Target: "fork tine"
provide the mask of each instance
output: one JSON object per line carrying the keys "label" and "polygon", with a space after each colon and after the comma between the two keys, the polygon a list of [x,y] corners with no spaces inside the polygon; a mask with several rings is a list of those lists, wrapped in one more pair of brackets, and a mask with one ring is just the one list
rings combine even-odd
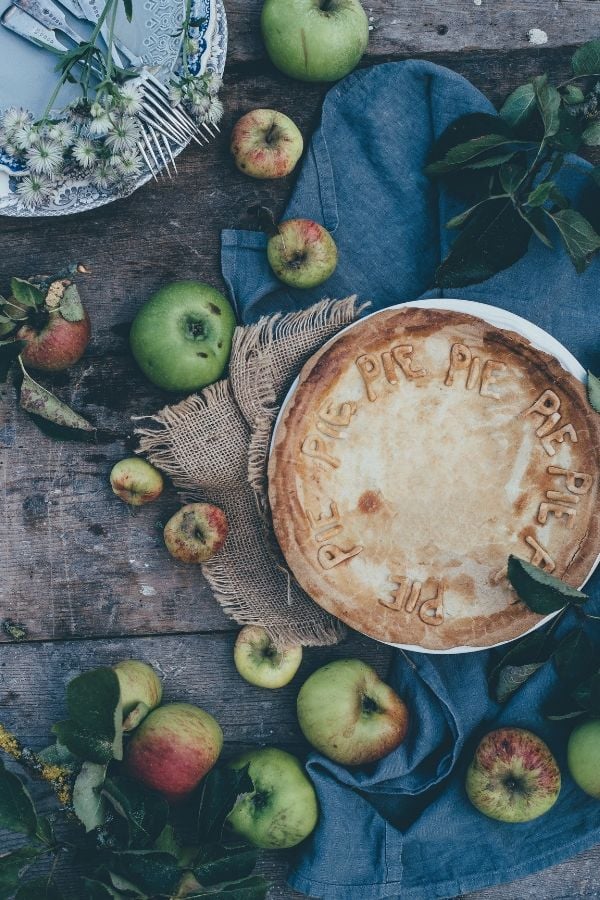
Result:
{"label": "fork tine", "polygon": [[164,164],[164,167],[167,173],[168,177],[172,180],[172,176],[166,159],[164,155],[163,151],[156,132],[152,127],[150,133],[158,150],[160,156]]}
{"label": "fork tine", "polygon": [[158,92],[153,88],[153,84],[146,83],[146,88],[145,95],[149,102],[153,102],[153,105],[172,121],[177,123],[182,131],[189,133],[190,137],[199,131],[197,125],[191,117],[179,106],[172,106],[167,96],[162,92]]}
{"label": "fork tine", "polygon": [[174,170],[176,175],[178,175],[178,172],[174,156],[169,142],[162,135],[162,139],[167,151]]}
{"label": "fork tine", "polygon": [[149,105],[153,110],[146,108],[146,114],[152,116],[154,109],[160,115],[162,124],[166,127],[170,127],[174,135],[180,135],[179,143],[185,144],[192,135],[178,120],[174,118],[170,112],[162,109],[156,103],[152,97],[148,96],[147,99]]}
{"label": "fork tine", "polygon": [[142,141],[139,141],[137,145],[139,151],[146,165],[155,181],[158,182],[158,179],[153,167],[148,156],[147,155]]}
{"label": "fork tine", "polygon": [[[162,176],[162,171],[159,163],[153,148],[150,142],[147,132],[147,127],[145,124],[142,130],[142,134],[148,151],[153,161],[156,168],[156,173]],[[154,173],[154,171],[151,166],[151,172],[152,170],[156,181],[158,181],[158,177]]]}

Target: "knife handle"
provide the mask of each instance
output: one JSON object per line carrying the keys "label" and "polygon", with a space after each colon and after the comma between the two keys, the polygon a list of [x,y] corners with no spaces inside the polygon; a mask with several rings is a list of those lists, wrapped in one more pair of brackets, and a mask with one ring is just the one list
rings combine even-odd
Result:
{"label": "knife handle", "polygon": [[47,28],[16,6],[10,6],[2,15],[0,19],[5,27],[34,44],[55,53],[64,53],[66,49],[56,37],[53,31]]}

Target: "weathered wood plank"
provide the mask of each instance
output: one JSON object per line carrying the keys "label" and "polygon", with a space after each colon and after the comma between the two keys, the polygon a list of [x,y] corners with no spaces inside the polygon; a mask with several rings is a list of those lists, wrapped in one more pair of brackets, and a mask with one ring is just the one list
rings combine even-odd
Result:
{"label": "weathered wood plank", "polygon": [[[529,47],[528,32],[535,27],[547,33],[547,47],[557,47],[566,43],[577,44],[598,37],[600,30],[600,9],[588,0],[571,0],[567,2],[549,3],[542,0],[481,0],[405,0],[389,4],[383,0],[362,0],[372,28],[367,57],[374,58],[398,54],[439,54],[469,50],[512,50]],[[264,58],[265,52],[258,28],[263,0],[228,0],[227,7],[230,24],[231,42],[230,59],[234,62],[258,61]]]}
{"label": "weathered wood plank", "polygon": [[[32,639],[208,630],[230,627],[195,569],[173,562],[164,550],[157,522],[163,522],[178,504],[174,492],[134,515],[111,494],[107,477],[113,463],[127,452],[124,439],[97,446],[54,442],[41,434],[15,406],[14,386],[0,385],[0,508],[5,525],[0,531],[0,558],[4,572],[0,592],[0,617],[24,622]],[[268,183],[247,179],[236,170],[228,154],[228,136],[233,122],[244,111],[267,102],[292,114],[308,137],[317,120],[324,88],[285,82],[277,76],[228,77],[225,95],[227,113],[221,137],[208,150],[190,149],[181,157],[179,179],[147,185],[129,199],[83,215],[57,219],[1,220],[0,293],[11,276],[57,271],[69,260],[85,261],[93,271],[81,284],[93,321],[93,342],[81,363],[73,370],[69,385],[51,379],[47,383],[100,424],[126,434],[131,430],[130,415],[151,413],[170,399],[147,383],[131,360],[121,325],[131,320],[142,301],[159,286],[178,277],[197,277],[224,289],[219,270],[219,233],[222,227],[247,226],[246,211],[256,201],[266,202],[279,214],[289,193],[291,179]],[[443,57],[498,102],[512,87],[545,68],[559,79],[567,72],[568,51]]]}

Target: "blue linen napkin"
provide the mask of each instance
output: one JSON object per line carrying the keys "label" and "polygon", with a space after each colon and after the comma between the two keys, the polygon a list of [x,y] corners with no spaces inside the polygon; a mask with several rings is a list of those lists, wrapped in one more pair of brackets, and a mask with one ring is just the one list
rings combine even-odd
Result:
{"label": "blue linen napkin", "polygon": [[[581,792],[567,774],[565,744],[572,724],[547,722],[539,710],[557,683],[553,663],[545,664],[502,708],[488,698],[486,674],[503,649],[486,652],[440,656],[395,651],[390,680],[412,710],[412,726],[404,745],[377,765],[350,771],[313,753],[307,765],[319,795],[321,815],[317,831],[302,849],[289,883],[308,895],[336,900],[363,900],[400,897],[404,900],[431,900],[514,880],[573,855],[600,842],[600,803]],[[285,218],[299,216],[318,220],[334,234],[340,253],[339,268],[326,284],[312,291],[287,290],[271,273],[265,256],[266,236],[245,230],[222,232],[222,269],[240,318],[247,323],[266,313],[303,308],[325,296],[342,297],[355,292],[375,309],[424,296],[444,296],[443,292],[430,290],[435,270],[454,236],[443,224],[461,208],[422,173],[432,141],[461,113],[495,111],[485,97],[461,76],[425,61],[386,64],[357,72],[331,90],[324,101],[321,125],[314,135]],[[551,251],[533,240],[525,258],[483,284],[446,294],[494,304],[528,318],[555,336],[587,367],[600,372],[598,261],[579,277],[562,250]],[[510,825],[489,820],[471,806],[464,792],[464,774],[477,742],[485,732],[500,725],[526,726],[545,739],[555,754],[564,776],[560,799],[547,815],[530,823]],[[560,187],[572,196],[583,189],[584,175],[572,168]],[[589,612],[600,614],[600,576],[588,583]],[[562,632],[574,624],[565,620]]]}

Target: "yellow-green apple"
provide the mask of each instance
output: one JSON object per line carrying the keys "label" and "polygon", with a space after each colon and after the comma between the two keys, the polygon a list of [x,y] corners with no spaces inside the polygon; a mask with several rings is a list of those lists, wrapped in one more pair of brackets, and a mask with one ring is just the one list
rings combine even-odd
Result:
{"label": "yellow-green apple", "polygon": [[234,660],[238,673],[249,683],[262,688],[274,689],[282,687],[290,682],[299,668],[302,658],[302,646],[277,647],[265,629],[260,626],[250,625],[242,628],[236,640],[234,651]]}
{"label": "yellow-green apple", "polygon": [[267,246],[268,262],[279,279],[289,286],[303,289],[315,287],[327,280],[336,269],[338,256],[336,244],[327,230],[317,222],[304,219],[290,219],[279,224],[277,233],[270,237]]}
{"label": "yellow-green apple", "polygon": [[185,703],[174,703],[159,707],[151,712],[134,732],[126,752],[126,768],[129,775],[151,788],[160,792],[171,802],[182,800],[194,790],[201,780],[216,762],[222,750],[223,734],[219,725],[209,713],[193,705]]}
{"label": "yellow-green apple", "polygon": [[232,132],[231,151],[238,169],[246,174],[258,179],[271,179],[284,177],[293,171],[303,151],[303,138],[295,123],[285,115],[272,109],[256,109],[243,116],[236,124]]}
{"label": "yellow-green apple", "polygon": [[229,764],[234,770],[248,766],[248,774],[255,790],[240,797],[228,817],[228,821],[235,832],[257,847],[267,849],[280,849],[293,847],[306,838],[315,828],[318,818],[318,805],[315,790],[298,759],[289,753],[275,748],[264,748],[244,754]]}
{"label": "yellow-green apple", "polygon": [[228,522],[225,513],[218,507],[208,503],[192,503],[183,507],[170,518],[164,529],[164,539],[168,551],[174,558],[187,563],[202,563],[207,561],[223,548],[228,532]]}
{"label": "yellow-green apple", "polygon": [[[76,286],[67,279],[52,282],[44,296],[33,284],[34,291],[25,305],[19,298],[12,297],[3,303],[2,312],[13,318],[17,327],[15,337],[24,344],[20,355],[25,366],[45,371],[55,372],[66,370],[81,358],[90,340],[91,328],[89,317],[81,302]],[[21,293],[26,282],[14,279]]]}
{"label": "yellow-green apple", "polygon": [[334,81],[344,77],[357,66],[367,47],[369,34],[368,18],[358,0],[265,0],[261,17],[261,28],[267,51],[274,65],[290,77],[305,81]]}
{"label": "yellow-green apple", "polygon": [[404,739],[408,728],[409,716],[406,705],[393,689],[383,681],[372,667],[357,659],[343,659],[325,665],[312,674],[302,686],[297,699],[297,713],[301,730],[312,746],[329,758],[344,765],[355,766],[374,762],[382,758],[398,747]]}
{"label": "yellow-green apple", "polygon": [[194,391],[214,382],[223,375],[229,359],[235,322],[233,310],[226,298],[208,284],[188,280],[173,283],[162,288],[143,305],[134,319],[130,333],[130,343],[133,355],[146,377],[157,386],[169,391]]}
{"label": "yellow-green apple", "polygon": [[560,770],[549,748],[538,736],[527,730],[514,727],[505,727],[489,732],[479,743],[466,775],[466,792],[472,804],[481,812],[490,818],[509,823],[527,822],[544,814],[553,806],[559,795],[561,784]]}
{"label": "yellow-green apple", "polygon": [[164,485],[163,477],[155,467],[140,457],[131,457],[122,460],[115,464],[110,473],[110,481],[113,492],[125,502],[133,506],[141,506],[158,498],[162,492]]}
{"label": "yellow-green apple", "polygon": [[571,776],[581,789],[591,796],[600,800],[600,719],[591,719],[576,726],[570,736],[568,744],[568,765]]}
{"label": "yellow-green apple", "polygon": [[162,698],[162,683],[155,671],[149,664],[139,660],[123,660],[116,664],[113,669],[117,676],[120,688],[120,694],[124,720],[123,725],[124,732],[130,731],[137,727],[150,711],[159,706]]}

